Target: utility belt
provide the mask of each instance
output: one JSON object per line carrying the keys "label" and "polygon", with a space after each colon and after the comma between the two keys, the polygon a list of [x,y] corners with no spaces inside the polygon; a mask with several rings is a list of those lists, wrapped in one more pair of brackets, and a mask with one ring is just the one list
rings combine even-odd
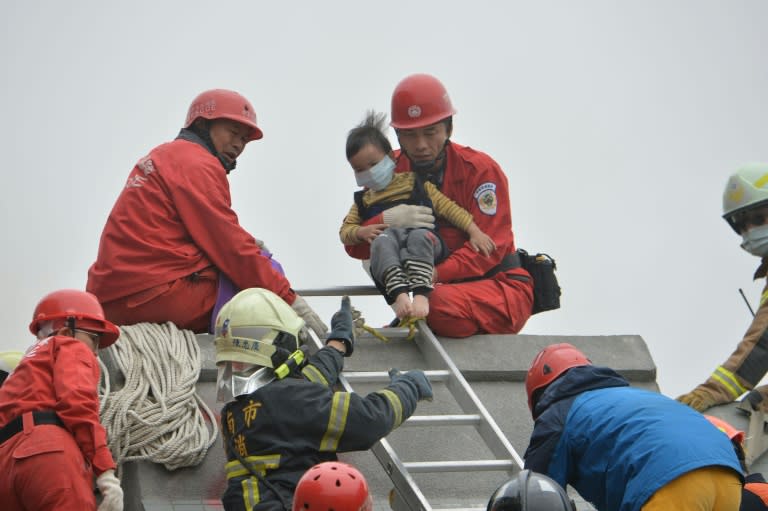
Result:
{"label": "utility belt", "polygon": [[[49,410],[31,411],[34,425],[55,425],[64,428],[64,424],[63,423],[54,411]],[[22,415],[15,418],[3,427],[0,431],[0,445],[4,443],[20,432],[24,430],[23,419],[24,415]]]}
{"label": "utility belt", "polygon": [[[515,254],[506,254],[501,262],[483,275],[482,279],[491,278],[499,273],[508,271],[522,267],[530,274],[533,280],[534,288],[533,292],[534,298],[532,314],[550,310],[554,310],[560,308],[560,300],[561,290],[555,274],[556,266],[555,260],[546,254],[540,253],[531,256],[525,249],[518,249]],[[515,280],[528,281],[528,278],[522,275],[509,275],[508,278]]]}

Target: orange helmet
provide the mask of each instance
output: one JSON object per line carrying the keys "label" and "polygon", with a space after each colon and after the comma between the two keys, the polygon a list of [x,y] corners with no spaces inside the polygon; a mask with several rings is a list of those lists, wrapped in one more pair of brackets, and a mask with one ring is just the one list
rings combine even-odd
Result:
{"label": "orange helmet", "polygon": [[318,464],[306,471],[299,481],[294,494],[292,511],[372,511],[372,499],[369,493],[368,485],[363,475],[354,467],[348,464],[340,462],[324,462]]}
{"label": "orange helmet", "polygon": [[568,369],[579,366],[591,365],[591,361],[579,350],[574,346],[568,343],[551,344],[541,350],[534,359],[528,371],[525,382],[529,409],[533,412],[534,403],[532,397],[536,391],[548,385]]}
{"label": "orange helmet", "polygon": [[36,336],[43,322],[61,320],[61,326],[65,326],[64,322],[70,318],[76,322],[76,327],[89,331],[102,333],[99,348],[106,348],[115,342],[118,338],[120,333],[118,327],[106,320],[101,305],[93,294],[83,291],[71,289],[65,289],[50,293],[42,298],[36,307],[28,330]]}
{"label": "orange helmet", "polygon": [[741,445],[744,439],[745,434],[744,431],[739,430],[734,427],[730,424],[724,420],[714,416],[710,415],[704,415],[709,421],[711,423],[721,431],[726,434],[731,441],[737,443]]}
{"label": "orange helmet", "polygon": [[184,127],[189,128],[195,120],[202,117],[210,120],[223,118],[232,120],[253,128],[248,141],[262,139],[263,133],[257,125],[256,113],[251,103],[244,97],[236,92],[223,89],[212,89],[201,93],[192,101],[187,114]]}
{"label": "orange helmet", "polygon": [[456,111],[453,107],[446,89],[438,79],[428,74],[415,74],[407,77],[398,83],[393,93],[391,101],[391,126],[397,129],[410,129],[428,126],[454,115]]}

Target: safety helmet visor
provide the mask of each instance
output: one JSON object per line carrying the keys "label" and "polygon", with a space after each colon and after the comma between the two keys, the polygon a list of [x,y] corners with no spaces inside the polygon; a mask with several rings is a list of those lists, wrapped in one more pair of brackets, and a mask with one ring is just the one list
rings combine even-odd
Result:
{"label": "safety helmet visor", "polygon": [[249,394],[257,390],[265,385],[274,381],[275,377],[274,371],[270,368],[260,366],[255,364],[251,364],[227,361],[218,364],[217,385],[217,401],[222,402],[228,402],[240,396]]}

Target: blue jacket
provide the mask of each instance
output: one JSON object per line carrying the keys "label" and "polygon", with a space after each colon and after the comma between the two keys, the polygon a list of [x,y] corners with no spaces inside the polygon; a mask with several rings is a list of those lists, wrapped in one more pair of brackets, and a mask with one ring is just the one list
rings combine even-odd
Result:
{"label": "blue jacket", "polygon": [[685,473],[707,466],[722,466],[731,468],[741,476],[740,465],[730,441],[701,414],[661,394],[630,387],[626,380],[608,367],[582,366],[570,369],[548,386],[535,404],[534,413],[537,417],[529,446],[525,454],[525,468],[547,474],[564,487],[568,483],[600,511],[638,511],[658,489]]}

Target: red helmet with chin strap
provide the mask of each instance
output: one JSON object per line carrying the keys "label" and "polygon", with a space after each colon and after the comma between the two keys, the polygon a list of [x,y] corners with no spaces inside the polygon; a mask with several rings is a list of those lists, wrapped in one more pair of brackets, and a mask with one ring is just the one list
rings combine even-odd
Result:
{"label": "red helmet with chin strap", "polygon": [[316,465],[307,470],[298,483],[294,495],[292,511],[372,511],[372,501],[366,480],[356,468],[348,464],[340,462],[324,462]]}
{"label": "red helmet with chin strap", "polygon": [[533,414],[534,405],[533,396],[536,391],[548,385],[567,370],[573,367],[588,365],[592,364],[585,354],[569,343],[559,343],[548,346],[539,352],[533,361],[528,371],[525,382],[529,408]]}
{"label": "red helmet with chin strap", "polygon": [[54,321],[54,330],[68,325],[67,321],[72,319],[75,328],[101,334],[99,348],[106,348],[115,342],[120,335],[119,328],[105,318],[101,305],[93,294],[83,291],[71,289],[64,289],[49,293],[40,300],[35,309],[29,329],[33,336],[37,334],[43,323],[50,321]]}
{"label": "red helmet with chin strap", "polygon": [[211,120],[223,118],[235,121],[252,128],[249,141],[261,139],[264,134],[257,125],[256,113],[251,103],[244,97],[236,92],[223,89],[212,89],[201,93],[192,101],[187,114],[184,127],[189,128],[197,118],[203,118]]}
{"label": "red helmet with chin strap", "polygon": [[411,129],[429,126],[454,115],[456,111],[453,107],[447,91],[441,82],[433,76],[426,74],[415,74],[407,77],[398,83],[393,93],[391,101],[391,126],[397,129]]}

